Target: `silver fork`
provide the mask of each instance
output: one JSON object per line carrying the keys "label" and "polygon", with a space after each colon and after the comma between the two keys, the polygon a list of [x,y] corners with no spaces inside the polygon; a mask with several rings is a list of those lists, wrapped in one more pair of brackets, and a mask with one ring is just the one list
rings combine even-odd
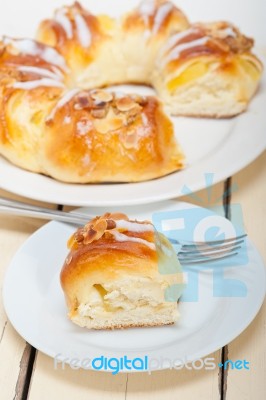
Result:
{"label": "silver fork", "polygon": [[[236,237],[223,240],[218,240],[207,242],[197,242],[179,241],[175,239],[168,238],[176,250],[179,260],[182,265],[190,265],[210,263],[238,255],[240,251],[247,235],[244,234]],[[93,216],[86,215],[75,211],[70,213],[37,206],[30,205],[17,201],[11,200],[4,198],[0,198],[0,213],[8,214],[12,215],[33,217],[70,223],[78,225],[83,225],[93,218]]]}
{"label": "silver fork", "polygon": [[180,250],[177,250],[178,258],[182,265],[191,265],[216,262],[222,260],[235,256],[239,254],[245,241],[247,234],[243,234],[235,237],[222,240],[211,241],[205,242],[181,242],[174,239],[168,238],[174,247],[178,246]]}

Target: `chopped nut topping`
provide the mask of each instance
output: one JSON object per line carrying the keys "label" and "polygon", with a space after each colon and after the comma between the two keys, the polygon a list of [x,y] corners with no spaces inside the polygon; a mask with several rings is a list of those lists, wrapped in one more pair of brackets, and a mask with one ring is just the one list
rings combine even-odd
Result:
{"label": "chopped nut topping", "polygon": [[107,132],[116,130],[120,128],[124,125],[124,119],[119,117],[120,116],[116,116],[112,117],[104,119],[96,119],[94,122],[95,127],[98,132],[104,134],[108,133]]}
{"label": "chopped nut topping", "polygon": [[107,114],[108,110],[107,108],[102,108],[98,109],[95,109],[91,110],[91,114],[94,118],[99,119],[105,118]]}
{"label": "chopped nut topping", "polygon": [[116,100],[116,106],[119,111],[126,112],[131,110],[137,107],[138,105],[131,97],[127,96],[126,97],[120,98]]}
{"label": "chopped nut topping", "polygon": [[248,51],[253,47],[254,43],[253,39],[243,36],[239,36],[235,38],[229,37],[228,36],[225,40],[228,45],[233,52],[238,53],[244,53]]}
{"label": "chopped nut topping", "polygon": [[75,239],[78,243],[82,243],[84,239],[84,233],[78,232],[77,233],[75,237]]}
{"label": "chopped nut topping", "polygon": [[225,52],[242,53],[250,50],[254,43],[253,39],[247,37],[241,34],[241,32],[234,26],[225,22],[217,22],[213,23],[208,23],[206,24],[198,23],[194,25],[204,34],[207,34],[210,38],[210,42],[217,46],[220,49]]}
{"label": "chopped nut topping", "polygon": [[100,218],[93,226],[93,227],[95,230],[104,232],[105,231],[107,227],[107,223],[106,219]]}
{"label": "chopped nut topping", "polygon": [[129,221],[129,219],[126,214],[120,213],[107,213],[100,217],[98,216],[93,219],[87,224],[82,228],[78,229],[76,233],[69,239],[68,244],[68,248],[73,248],[76,244],[80,245],[81,243],[86,245],[98,240],[106,233],[111,230],[116,228],[116,220],[121,220],[121,219]]}
{"label": "chopped nut topping", "polygon": [[106,228],[107,230],[114,229],[116,227],[116,223],[115,221],[111,219],[107,219],[106,222],[107,220],[107,228]]}
{"label": "chopped nut topping", "polygon": [[85,230],[89,228],[89,227],[93,225],[102,217],[99,216],[94,217],[92,220],[90,220],[85,226]]}
{"label": "chopped nut topping", "polygon": [[113,100],[113,96],[112,93],[106,91],[100,90],[98,90],[91,93],[91,95],[92,99],[97,100],[95,101],[107,103],[112,101]]}
{"label": "chopped nut topping", "polygon": [[98,218],[95,222],[95,223],[89,226],[89,229],[88,229],[83,242],[84,244],[88,244],[101,238],[107,228],[107,223],[106,219],[100,218]]}
{"label": "chopped nut topping", "polygon": [[142,109],[140,105],[138,104],[136,104],[135,107],[131,108],[128,112],[128,115],[131,116],[136,116],[141,110]]}
{"label": "chopped nut topping", "polygon": [[90,228],[87,232],[86,236],[84,238],[83,242],[85,245],[91,243],[96,240],[100,239],[101,235],[102,236],[101,232],[98,232],[92,228]]}
{"label": "chopped nut topping", "polygon": [[131,94],[130,96],[133,100],[134,101],[140,105],[142,106],[146,105],[148,101],[147,98],[148,97],[137,95],[139,94]]}
{"label": "chopped nut topping", "polygon": [[108,225],[107,220],[101,217],[95,217],[90,223],[85,226],[85,231],[83,239],[83,244],[88,244],[101,238],[106,230],[107,230]]}
{"label": "chopped nut topping", "polygon": [[91,106],[91,103],[90,98],[88,94],[89,93],[83,92],[76,97],[75,106],[74,104],[74,109],[79,110],[80,110],[92,107]]}

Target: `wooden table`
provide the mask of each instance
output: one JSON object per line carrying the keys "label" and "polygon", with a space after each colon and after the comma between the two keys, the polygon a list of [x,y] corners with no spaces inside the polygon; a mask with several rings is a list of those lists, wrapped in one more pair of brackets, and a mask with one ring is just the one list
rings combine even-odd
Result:
{"label": "wooden table", "polygon": [[[69,366],[64,369],[54,370],[52,359],[34,349],[19,336],[8,321],[1,300],[0,308],[0,396],[2,400],[20,399],[41,400],[73,399],[112,400],[126,399],[165,400],[171,399],[194,400],[210,400],[214,399],[227,400],[264,400],[266,396],[266,351],[265,347],[266,335],[266,305],[264,305],[251,325],[235,340],[212,355],[218,363],[221,359],[229,358],[233,360],[244,359],[250,361],[250,371],[236,370],[220,371],[218,367],[213,371],[199,370],[183,370],[179,371],[171,370],[153,372],[150,376],[146,373],[112,375],[111,373],[103,373],[85,370],[72,370]],[[253,241],[266,260],[265,238],[266,234],[265,220],[266,210],[266,155],[265,153],[248,167],[225,182],[215,185],[213,189],[211,202],[208,202],[204,191],[196,194],[205,200],[205,206],[213,205],[232,184],[237,184],[238,188],[231,196],[227,196],[224,202],[226,214],[229,210],[230,202],[238,203],[242,205],[246,230]],[[0,215],[0,280],[2,284],[5,271],[11,259],[22,243],[37,229],[43,225],[44,221],[28,218],[17,218]],[[0,190],[0,195],[16,199],[20,198]],[[194,202],[188,197],[187,201]]]}

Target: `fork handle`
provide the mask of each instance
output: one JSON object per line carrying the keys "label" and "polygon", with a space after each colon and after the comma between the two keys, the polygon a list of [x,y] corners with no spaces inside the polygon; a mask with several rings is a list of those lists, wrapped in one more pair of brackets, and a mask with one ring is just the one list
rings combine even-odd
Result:
{"label": "fork handle", "polygon": [[68,213],[63,211],[55,210],[43,207],[33,206],[18,201],[8,200],[10,199],[0,198],[0,213],[19,216],[33,217],[38,218],[50,220],[54,220],[64,222],[75,223],[73,224],[83,225],[87,222],[93,217],[75,212]]}

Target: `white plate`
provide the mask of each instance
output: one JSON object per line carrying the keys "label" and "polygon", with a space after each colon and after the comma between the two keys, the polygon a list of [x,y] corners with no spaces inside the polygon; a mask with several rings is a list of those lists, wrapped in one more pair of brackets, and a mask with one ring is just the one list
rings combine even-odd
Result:
{"label": "white plate", "polygon": [[[82,206],[103,206],[143,204],[181,196],[185,185],[192,191],[199,190],[206,186],[205,173],[213,173],[213,183],[216,183],[235,173],[253,161],[266,148],[266,116],[265,112],[266,96],[266,81],[265,75],[258,93],[251,103],[248,111],[237,118],[226,120],[194,119],[190,118],[174,118],[176,136],[182,146],[187,157],[187,166],[185,170],[160,179],[142,183],[124,184],[75,185],[61,183],[44,176],[35,174],[19,169],[0,157],[0,187],[23,196],[52,203]],[[233,0],[225,0],[214,8],[211,0],[188,1],[181,0],[175,2],[187,13],[191,20],[229,19],[235,22],[246,33],[255,37],[259,45],[258,53],[266,65],[265,24],[262,17],[264,13],[262,2],[258,1],[252,2],[245,0],[240,4],[243,12],[239,13],[239,4]],[[0,33],[18,36],[28,35],[33,36],[37,22],[45,15],[49,16],[54,8],[65,3],[63,0],[48,0],[38,5],[32,0],[23,0],[23,22],[18,11],[14,16],[14,9],[18,10],[21,2],[17,0],[10,0],[5,6],[5,11],[0,14]],[[91,2],[88,6],[95,12],[110,11],[112,15],[118,15],[137,4],[139,0],[131,0],[126,3],[117,0],[113,0],[111,10],[109,4],[109,0],[104,0],[100,2]]]}
{"label": "white plate", "polygon": [[[61,354],[60,358],[76,358],[80,360],[102,356],[107,357],[122,357],[126,355],[131,358],[148,356],[149,359],[162,359],[181,360],[187,362],[203,357],[220,348],[240,334],[250,323],[257,313],[263,301],[265,293],[265,273],[262,259],[253,245],[248,240],[248,264],[240,266],[229,264],[223,270],[225,278],[241,280],[247,288],[247,295],[243,297],[213,297],[213,277],[210,267],[199,272],[199,301],[180,302],[181,317],[178,323],[170,327],[140,328],[111,331],[89,331],[75,325],[67,319],[65,302],[59,280],[60,270],[67,253],[66,242],[73,230],[72,226],[63,223],[51,222],[32,235],[17,253],[7,271],[3,289],[3,296],[5,309],[12,324],[22,337],[38,349],[52,357]],[[169,201],[163,203],[135,208],[124,208],[123,211],[134,217],[141,219],[151,219],[153,212],[175,210],[200,209],[189,204]],[[190,277],[195,278],[197,274],[197,269],[190,269]],[[100,209],[90,209],[90,213],[100,213]],[[165,362],[160,367],[165,368]]]}

